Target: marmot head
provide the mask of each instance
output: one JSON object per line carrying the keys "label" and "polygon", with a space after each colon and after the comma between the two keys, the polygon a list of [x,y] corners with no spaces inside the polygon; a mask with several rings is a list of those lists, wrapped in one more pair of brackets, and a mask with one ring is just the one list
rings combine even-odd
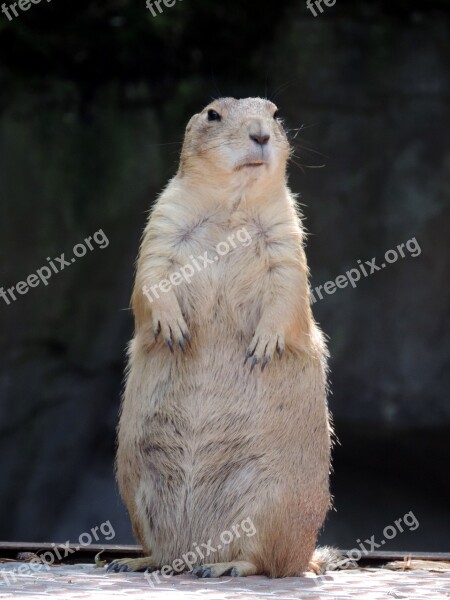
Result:
{"label": "marmot head", "polygon": [[276,106],[268,100],[259,98],[236,99],[232,98],[222,98],[214,101],[201,112],[193,116],[188,124],[181,157],[180,172],[183,175],[190,172],[204,175],[210,174],[210,178],[214,180],[218,177],[222,181],[236,177],[252,180],[272,177],[278,173],[284,176],[290,151],[290,146]]}

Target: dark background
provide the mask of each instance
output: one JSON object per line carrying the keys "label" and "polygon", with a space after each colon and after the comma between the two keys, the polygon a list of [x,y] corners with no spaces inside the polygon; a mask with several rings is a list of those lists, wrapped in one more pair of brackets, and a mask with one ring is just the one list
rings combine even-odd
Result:
{"label": "dark background", "polygon": [[419,258],[407,258],[314,305],[315,316],[331,340],[331,404],[339,445],[335,447],[332,484],[336,509],[328,519],[322,540],[344,547],[354,547],[358,538],[381,537],[383,528],[412,510],[420,523],[418,530],[397,536],[385,549],[448,551],[450,535],[449,294],[450,80],[449,0],[339,1],[315,19],[303,1],[183,0],[154,19],[142,0],[43,1],[10,22],[0,12],[0,286],[8,288],[46,264],[46,258],[71,253],[74,245],[101,228],[108,235],[109,248],[97,249],[9,306],[0,298],[0,540],[45,541],[77,540],[80,534],[110,518],[117,534],[114,542],[132,542],[129,523],[116,490],[113,473],[115,435],[123,378],[125,347],[133,332],[129,306],[135,259],[148,208],[175,170],[185,124],[191,115],[218,95],[274,97],[290,128],[300,128],[290,180],[293,190],[300,193],[309,237],[307,250],[314,287],[331,279],[415,237],[423,250]]}

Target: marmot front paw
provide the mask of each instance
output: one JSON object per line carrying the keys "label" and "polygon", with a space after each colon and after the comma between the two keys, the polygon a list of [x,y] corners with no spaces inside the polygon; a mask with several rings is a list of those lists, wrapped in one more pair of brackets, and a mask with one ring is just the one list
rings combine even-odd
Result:
{"label": "marmot front paw", "polygon": [[281,360],[285,347],[284,333],[275,333],[266,331],[258,328],[248,349],[245,358],[244,365],[246,364],[250,357],[253,357],[250,367],[250,371],[251,373],[258,363],[261,363],[261,371],[264,371],[264,369],[276,352]]}
{"label": "marmot front paw", "polygon": [[171,312],[154,310],[153,315],[153,332],[156,341],[161,333],[171,352],[174,353],[174,345],[177,344],[184,353],[186,351],[185,340],[191,347],[191,342],[188,328],[180,310]]}

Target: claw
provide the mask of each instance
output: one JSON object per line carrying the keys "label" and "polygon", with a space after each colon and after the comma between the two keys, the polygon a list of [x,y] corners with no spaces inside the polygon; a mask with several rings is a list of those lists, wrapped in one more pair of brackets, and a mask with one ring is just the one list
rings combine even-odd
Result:
{"label": "claw", "polygon": [[191,344],[191,340],[189,332],[185,331],[183,331],[183,336],[187,342],[190,348],[192,348]]}
{"label": "claw", "polygon": [[212,569],[210,568],[206,568],[203,566],[199,566],[195,568],[194,568],[192,572],[192,574],[200,578],[210,578],[212,573]]}
{"label": "claw", "polygon": [[278,345],[277,346],[277,352],[279,359],[281,359],[284,353],[284,349],[280,349]]}
{"label": "claw", "polygon": [[179,340],[179,345],[183,353],[187,352],[186,351],[186,349],[182,339]]}
{"label": "claw", "polygon": [[251,364],[250,370],[250,374],[254,369],[255,367],[258,362],[258,357],[256,356],[255,355]]}
{"label": "claw", "polygon": [[170,350],[173,355],[174,352],[174,348],[173,341],[170,339],[166,339],[166,341]]}
{"label": "claw", "polygon": [[127,565],[123,565],[114,561],[108,565],[108,566],[106,570],[108,572],[114,572],[116,573],[121,572],[125,572],[129,571],[129,569]]}
{"label": "claw", "polygon": [[155,341],[156,341],[158,337],[161,330],[161,326],[159,321],[157,327],[154,331],[153,330]]}
{"label": "claw", "polygon": [[245,366],[248,360],[252,355],[253,353],[249,350],[248,350],[245,357],[244,364],[243,362],[244,366]]}
{"label": "claw", "polygon": [[270,361],[270,358],[267,356],[265,356],[262,363],[261,368],[261,372],[263,372],[265,368]]}

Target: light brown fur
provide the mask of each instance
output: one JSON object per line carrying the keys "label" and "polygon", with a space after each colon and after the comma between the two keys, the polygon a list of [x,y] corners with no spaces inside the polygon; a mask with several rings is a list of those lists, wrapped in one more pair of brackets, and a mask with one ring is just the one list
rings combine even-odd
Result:
{"label": "light brown fur", "polygon": [[[126,568],[161,567],[191,551],[194,543],[218,542],[220,534],[250,517],[257,531],[253,537],[241,535],[204,562],[236,564],[235,575],[263,573],[272,577],[299,576],[308,568],[329,504],[330,429],[326,399],[326,349],[323,337],[312,317],[302,225],[286,182],[286,167],[290,149],[281,123],[273,117],[276,106],[264,99],[221,99],[193,117],[188,125],[178,173],[158,199],[148,222],[139,256],[133,302],[136,330],[129,352],[129,368],[118,436],[117,477],[137,537],[151,559]],[[214,257],[217,244],[245,226],[253,241],[245,247],[239,244],[226,255],[152,302],[143,294],[143,287],[157,284],[206,251]],[[270,140],[263,148],[248,136],[270,134]],[[221,121],[208,121],[211,108],[221,115]],[[217,567],[203,576],[219,576],[225,569]],[[248,347],[251,355],[245,366],[243,361]],[[173,354],[165,341],[169,340],[176,347]],[[188,330],[192,347],[188,349],[186,341]],[[184,341],[186,353],[176,346]]]}

